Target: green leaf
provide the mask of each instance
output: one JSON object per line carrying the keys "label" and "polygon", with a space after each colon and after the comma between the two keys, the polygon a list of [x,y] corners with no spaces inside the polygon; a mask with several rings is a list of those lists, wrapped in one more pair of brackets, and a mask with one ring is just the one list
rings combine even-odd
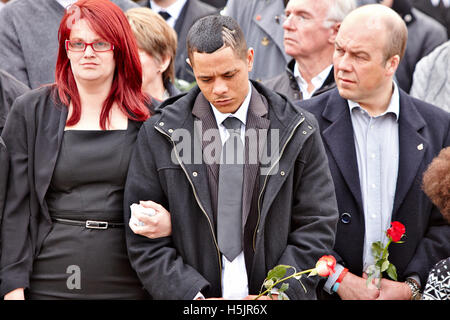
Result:
{"label": "green leaf", "polygon": [[372,253],[373,255],[376,259],[381,257],[382,253],[384,249],[382,243],[379,241],[372,243]]}
{"label": "green leaf", "polygon": [[382,259],[380,259],[376,262],[375,266],[379,269],[381,269],[383,264],[386,260]]}
{"label": "green leaf", "polygon": [[395,280],[396,282],[397,280],[397,274],[396,267],[391,263],[390,263],[388,268],[387,269],[387,273],[391,279]]}
{"label": "green leaf", "polygon": [[389,261],[388,260],[384,260],[381,267],[381,272],[383,272],[387,270],[390,265]]}
{"label": "green leaf", "polygon": [[266,279],[274,279],[278,280],[284,277],[287,271],[287,269],[291,268],[291,266],[285,265],[278,265],[269,271]]}
{"label": "green leaf", "polygon": [[283,283],[281,287],[278,291],[279,293],[283,293],[285,291],[289,288],[289,284],[287,283]]}

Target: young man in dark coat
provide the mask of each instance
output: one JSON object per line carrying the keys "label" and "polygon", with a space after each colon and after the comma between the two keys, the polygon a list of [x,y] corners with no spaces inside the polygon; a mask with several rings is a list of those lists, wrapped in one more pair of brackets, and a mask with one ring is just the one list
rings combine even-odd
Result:
{"label": "young man in dark coat", "polygon": [[[406,48],[407,28],[402,19],[391,8],[376,4],[358,8],[345,18],[336,37],[336,47],[333,59],[337,89],[300,104],[315,115],[319,123],[335,187],[340,215],[337,231],[334,253],[338,263],[335,274],[324,283],[323,298],[360,299],[397,299],[404,300],[419,297],[420,287],[424,286],[429,271],[436,262],[450,255],[450,228],[439,211],[430,201],[421,189],[422,175],[428,165],[441,149],[450,144],[450,114],[440,109],[411,97],[399,88],[393,78]],[[387,244],[386,232],[392,221],[398,221],[406,227],[406,236],[403,244],[393,243],[389,246],[389,260],[397,269],[398,282],[385,277],[379,282],[380,288],[367,284],[366,277],[375,262],[371,249],[373,243],[377,241]]]}
{"label": "young man in dark coat", "polygon": [[[292,105],[289,101],[248,78],[253,63],[253,50],[247,48],[243,34],[237,23],[229,16],[208,16],[198,21],[190,30],[187,40],[189,57],[198,85],[185,95],[168,99],[142,127],[130,165],[125,192],[125,222],[130,219],[130,205],[146,198],[158,203],[170,211],[172,223],[172,236],[152,240],[137,235],[127,228],[127,244],[130,259],[144,286],[155,299],[195,299],[218,297],[239,299],[258,294],[268,271],[279,264],[292,265],[298,270],[313,268],[320,257],[329,252],[333,246],[337,219],[336,201],[331,177],[316,121],[310,114]],[[316,299],[317,277],[302,278],[303,286],[295,279],[289,282],[289,289],[285,292],[290,299]],[[231,142],[246,160],[233,164],[220,164],[226,150],[227,158]],[[226,129],[230,121],[238,125],[234,130]]]}

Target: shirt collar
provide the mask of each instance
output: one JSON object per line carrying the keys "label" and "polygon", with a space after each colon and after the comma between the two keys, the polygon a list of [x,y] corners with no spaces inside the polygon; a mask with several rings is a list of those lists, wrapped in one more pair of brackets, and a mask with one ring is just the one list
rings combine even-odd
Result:
{"label": "shirt collar", "polygon": [[[450,0],[441,0],[446,8],[448,8],[450,5]],[[431,0],[432,5],[435,7],[439,6],[439,4],[440,0]]]}
{"label": "shirt collar", "polygon": [[[331,63],[330,65],[320,72],[319,74],[312,78],[311,82],[314,86],[314,89],[312,93],[322,87],[323,84],[326,80],[333,66]],[[294,66],[294,75],[297,80],[298,83],[302,90],[302,92],[307,90],[308,85],[306,81],[302,76],[298,68],[298,63],[296,62]]]}
{"label": "shirt collar", "polygon": [[[388,107],[385,112],[382,113],[379,117],[389,113],[393,113],[396,117],[396,121],[398,121],[399,117],[400,107],[400,101],[399,92],[397,84],[393,80],[393,85],[394,89]],[[364,109],[356,102],[351,100],[347,100],[350,111],[351,111],[356,108]]]}
{"label": "shirt collar", "polygon": [[66,8],[71,5],[75,3],[78,0],[55,0],[64,8]]}
{"label": "shirt collar", "polygon": [[156,4],[154,1],[150,0],[152,10],[158,13],[160,11],[164,11],[170,14],[171,15],[171,19],[177,20],[177,19],[181,12],[187,0],[178,0],[171,5],[166,8],[163,8]]}
{"label": "shirt collar", "polygon": [[210,105],[212,109],[218,126],[222,124],[223,121],[231,115],[232,115],[237,118],[245,125],[246,125],[247,114],[248,112],[251,95],[252,88],[250,82],[249,83],[249,91],[246,97],[241,105],[238,109],[234,114],[228,113],[221,113],[214,105],[210,103]]}

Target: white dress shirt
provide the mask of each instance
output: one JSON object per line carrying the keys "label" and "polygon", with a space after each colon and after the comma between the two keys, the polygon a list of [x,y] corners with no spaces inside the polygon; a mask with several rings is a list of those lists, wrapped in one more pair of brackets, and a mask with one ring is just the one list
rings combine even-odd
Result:
{"label": "white dress shirt", "polygon": [[75,3],[76,2],[78,1],[76,0],[56,0],[62,7],[66,8],[71,5]]}
{"label": "white dress shirt", "polygon": [[[450,0],[441,0],[446,8],[449,8],[450,6]],[[440,0],[431,0],[432,5],[436,7],[439,5]]]}
{"label": "white dress shirt", "polygon": [[[381,241],[385,246],[387,242],[386,231],[390,226],[397,181],[399,157],[399,146],[398,123],[400,111],[400,104],[398,86],[394,81],[394,89],[387,110],[380,115],[372,117],[356,102],[347,99],[350,112],[354,135],[354,140],[363,206],[365,226],[365,234],[363,252],[363,272],[369,266],[375,263],[371,250],[372,242]],[[331,294],[331,289],[343,269],[342,265],[338,264],[335,275],[328,278],[324,286],[325,291]]]}
{"label": "white dress shirt", "polygon": [[154,1],[150,0],[151,8],[151,9],[157,13],[161,11],[165,11],[171,15],[171,17],[165,21],[173,28],[175,27],[176,21],[178,18],[187,0],[178,0],[171,5],[166,8],[164,8],[155,3]]}
{"label": "white dress shirt", "polygon": [[310,99],[314,93],[316,91],[320,88],[321,88],[328,76],[331,70],[332,66],[331,64],[327,67],[316,76],[311,79],[311,82],[314,87],[314,89],[310,92],[308,92],[308,84],[299,71],[297,61],[294,66],[294,76],[299,86],[300,91],[302,92],[302,96],[303,100]]}
{"label": "white dress shirt", "polygon": [[[245,298],[248,294],[248,281],[245,262],[244,252],[242,250],[239,255],[232,261],[230,261],[222,254],[222,297],[226,299],[233,299],[235,300]],[[214,105],[210,104],[216,120],[220,135],[221,140],[223,145],[229,137],[230,135],[228,131],[223,124],[223,121],[230,116],[236,117],[242,122],[241,127],[241,139],[245,147],[245,129],[248,111],[251,95],[251,85],[249,81],[249,91],[245,99],[239,108],[234,114],[228,113],[225,114],[220,112]],[[194,298],[203,297],[200,293]]]}
{"label": "white dress shirt", "polygon": [[385,245],[387,244],[386,230],[390,227],[391,218],[396,188],[399,160],[399,147],[398,124],[400,109],[399,93],[396,83],[387,110],[378,116],[372,117],[358,103],[348,100],[354,133],[354,139],[364,213],[365,227],[365,235],[363,261],[364,266],[363,270],[374,263],[371,247],[373,242],[380,241]]}

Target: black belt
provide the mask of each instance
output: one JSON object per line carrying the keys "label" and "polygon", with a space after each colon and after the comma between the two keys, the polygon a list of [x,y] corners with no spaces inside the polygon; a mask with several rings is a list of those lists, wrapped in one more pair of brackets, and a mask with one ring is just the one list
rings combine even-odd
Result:
{"label": "black belt", "polygon": [[52,218],[53,221],[59,223],[76,226],[82,226],[89,229],[99,229],[104,230],[110,228],[122,228],[124,227],[124,223],[113,223],[104,221],[88,220],[83,221],[79,220],[74,220],[58,218]]}

